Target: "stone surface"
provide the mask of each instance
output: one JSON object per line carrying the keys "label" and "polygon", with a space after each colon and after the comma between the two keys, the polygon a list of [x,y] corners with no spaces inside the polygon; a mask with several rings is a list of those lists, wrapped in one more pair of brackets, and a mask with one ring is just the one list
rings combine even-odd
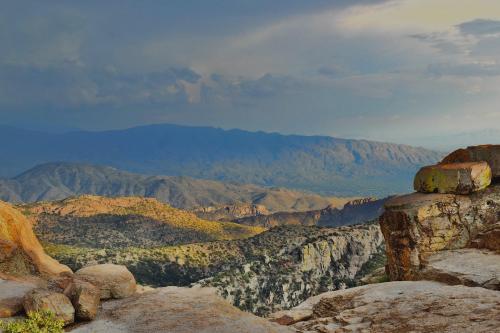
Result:
{"label": "stone surface", "polygon": [[71,270],[66,266],[59,264],[57,261],[46,255],[41,245],[32,230],[31,224],[23,214],[10,205],[0,201],[0,272],[7,274],[20,276],[23,275],[38,274],[46,276],[65,274],[72,274]]}
{"label": "stone surface", "polygon": [[24,299],[24,309],[27,313],[33,311],[48,310],[54,313],[56,317],[62,320],[67,324],[73,323],[75,311],[69,298],[63,294],[49,291],[44,289],[35,289],[27,294]]}
{"label": "stone surface", "polygon": [[491,170],[489,166],[486,162],[470,162],[466,163],[441,164],[423,167],[419,170],[414,179],[414,189],[419,192],[426,193],[438,193],[467,194],[481,190],[490,185],[492,176]]}
{"label": "stone surface", "polygon": [[484,161],[488,163],[492,170],[492,174],[494,178],[500,177],[500,145],[479,145],[477,146],[471,146],[464,149],[459,149],[453,152],[447,156],[443,159],[442,163],[452,163],[471,162]]}
{"label": "stone surface", "polygon": [[427,260],[425,267],[420,274],[420,278],[426,280],[433,280],[453,285],[460,284],[473,287],[481,287],[496,290],[500,290],[500,255],[487,250],[469,249],[463,249],[459,250],[442,251],[432,254]]}
{"label": "stone surface", "polygon": [[495,184],[482,191],[474,193],[468,196],[448,194],[425,194],[417,193],[395,197],[386,203],[384,213],[380,219],[380,226],[386,242],[387,266],[389,275],[391,280],[410,280],[415,279],[428,256],[436,251],[458,249],[470,246],[481,233],[496,224],[499,218],[500,206],[500,185]]}
{"label": "stone surface", "polygon": [[477,235],[471,244],[472,247],[479,248],[483,248],[495,251],[500,253],[500,222],[490,226]]}
{"label": "stone surface", "polygon": [[0,318],[10,317],[16,315],[23,311],[23,303],[24,297],[27,293],[31,291],[37,287],[35,284],[24,282],[11,281],[0,279]]}
{"label": "stone surface", "polygon": [[100,302],[100,289],[88,282],[75,279],[65,290],[64,293],[67,297],[69,297],[75,309],[75,317],[80,320],[93,320],[96,316],[99,308]]}
{"label": "stone surface", "polygon": [[477,333],[481,332],[488,333],[500,332],[500,292],[481,288],[474,288],[462,286],[446,286],[436,282],[422,281],[412,282],[411,281],[374,284],[350,289],[325,293],[309,299],[297,307],[289,311],[289,316],[294,316],[294,312],[311,314],[309,318],[289,326],[297,332],[317,332],[346,333],[371,332],[375,333],[404,332]]}
{"label": "stone surface", "polygon": [[214,290],[210,288],[189,288],[167,287],[144,293],[135,295],[130,298],[103,303],[103,309],[99,314],[96,320],[85,325],[80,326],[73,330],[74,333],[97,333],[101,332],[114,333],[150,333],[154,332],[187,333],[195,332],[200,333],[279,333],[294,332],[290,328],[278,325],[267,320],[239,310],[216,295]]}
{"label": "stone surface", "polygon": [[115,299],[128,297],[134,294],[136,290],[136,282],[134,277],[130,271],[125,266],[110,264],[102,264],[98,265],[88,266],[78,270],[75,274],[76,278],[90,283],[96,286],[100,289],[100,299],[106,299],[115,298]]}

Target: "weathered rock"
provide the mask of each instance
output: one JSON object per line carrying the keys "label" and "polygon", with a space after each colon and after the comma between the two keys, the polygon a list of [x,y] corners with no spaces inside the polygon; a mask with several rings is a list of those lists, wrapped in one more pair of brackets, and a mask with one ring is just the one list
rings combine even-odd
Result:
{"label": "weathered rock", "polygon": [[47,276],[72,273],[68,267],[60,264],[46,254],[32,230],[31,224],[24,215],[10,205],[0,201],[0,272],[13,275],[22,275],[39,274]]}
{"label": "weathered rock", "polygon": [[447,156],[443,159],[442,163],[452,163],[473,162],[484,161],[488,163],[492,170],[492,176],[495,178],[500,177],[500,145],[479,145],[477,146],[471,146],[464,149],[459,149],[453,152]]}
{"label": "weathered rock", "polygon": [[73,323],[75,311],[69,298],[63,294],[49,291],[44,289],[35,289],[27,294],[24,299],[24,309],[27,313],[34,311],[47,310],[53,312],[56,316],[58,318],[62,320],[67,324]]}
{"label": "weathered rock", "polygon": [[133,295],[136,290],[136,282],[134,277],[130,271],[125,266],[110,264],[103,264],[99,265],[88,266],[78,270],[75,274],[76,278],[85,281],[89,282],[100,289],[100,298],[105,299],[116,298],[114,299],[124,298]]}
{"label": "weathered rock", "polygon": [[500,222],[488,227],[477,235],[476,239],[472,240],[471,246],[477,248],[482,248],[500,252]]}
{"label": "weathered rock", "polygon": [[64,293],[67,297],[69,297],[75,309],[75,317],[80,320],[93,320],[96,316],[99,308],[100,302],[100,289],[88,282],[75,279],[65,290]]}
{"label": "weathered rock", "polygon": [[420,274],[421,279],[437,281],[453,285],[460,284],[473,287],[481,287],[496,290],[500,290],[500,255],[490,251],[474,249],[462,249],[460,250],[442,251],[432,254],[427,260],[425,267]]}
{"label": "weathered rock", "polygon": [[385,206],[385,211],[380,220],[380,224],[386,243],[387,265],[389,275],[391,280],[411,280],[417,278],[419,270],[425,263],[426,257],[437,251],[459,249],[469,246],[479,234],[493,225],[498,221],[500,209],[500,185],[495,184],[482,191],[467,196],[448,194],[425,194],[417,193],[396,197],[388,201]]}
{"label": "weathered rock", "polygon": [[229,304],[221,298],[215,295],[215,291],[210,288],[189,288],[167,287],[144,293],[135,295],[130,298],[103,303],[103,309],[99,314],[95,321],[77,328],[71,332],[78,333],[92,333],[96,332],[119,333],[147,333],[158,332],[181,333],[236,333],[278,333],[293,332],[291,329],[241,311]]}
{"label": "weathered rock", "polygon": [[309,317],[290,326],[298,332],[336,332],[340,333],[355,332],[391,333],[396,332],[434,332],[449,333],[462,332],[466,333],[489,332],[499,332],[500,322],[500,292],[481,288],[473,288],[462,286],[446,286],[436,282],[420,281],[416,282],[393,282],[369,285],[340,291],[330,292],[313,297],[287,313],[290,317],[294,317],[296,312],[303,316],[308,313]]}
{"label": "weathered rock", "polygon": [[0,318],[10,317],[15,315],[19,313],[23,310],[23,302],[25,295],[37,287],[35,284],[24,282],[11,281],[0,279]]}
{"label": "weathered rock", "polygon": [[489,166],[486,162],[469,162],[465,163],[441,164],[423,167],[419,170],[414,179],[414,189],[419,192],[426,193],[440,193],[467,194],[484,189],[491,184],[491,170]]}

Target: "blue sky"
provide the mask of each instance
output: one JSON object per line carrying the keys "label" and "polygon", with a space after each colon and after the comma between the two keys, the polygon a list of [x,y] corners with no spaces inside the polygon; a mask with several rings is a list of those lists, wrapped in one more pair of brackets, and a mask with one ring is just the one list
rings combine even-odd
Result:
{"label": "blue sky", "polygon": [[0,116],[4,124],[52,130],[69,128],[98,129],[120,128],[153,123],[172,123],[304,134],[318,134],[399,142],[431,146],[473,143],[500,138],[500,2],[491,0],[452,0],[342,1],[273,0],[93,1],[17,1],[3,1],[0,17]]}

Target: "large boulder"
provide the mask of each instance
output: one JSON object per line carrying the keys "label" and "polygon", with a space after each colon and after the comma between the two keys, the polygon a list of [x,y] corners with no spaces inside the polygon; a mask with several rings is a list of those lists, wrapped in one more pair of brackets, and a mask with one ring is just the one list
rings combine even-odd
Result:
{"label": "large boulder", "polygon": [[158,332],[181,333],[256,333],[290,333],[295,332],[287,327],[282,326],[238,309],[217,295],[215,290],[211,288],[189,288],[167,287],[157,289],[120,300],[114,300],[103,303],[103,309],[95,320],[87,324],[76,327],[72,332],[81,333],[107,332],[112,333],[147,333]]}
{"label": "large boulder", "polygon": [[100,295],[101,297],[100,289],[88,282],[74,279],[65,290],[64,293],[67,297],[69,297],[75,309],[75,315],[76,319],[87,321],[88,320],[92,320],[96,317],[100,304]]}
{"label": "large boulder", "polygon": [[464,149],[459,149],[451,153],[443,159],[442,163],[446,164],[451,163],[474,162],[484,161],[488,163],[492,170],[492,174],[494,178],[500,177],[500,145],[479,145],[477,146],[471,146]]}
{"label": "large boulder", "polygon": [[125,266],[110,264],[102,264],[98,265],[94,265],[85,267],[79,270],[75,274],[75,278],[84,281],[86,281],[94,285],[100,289],[100,299],[106,299],[114,298],[116,299],[128,297],[134,294],[136,290],[136,282],[134,277],[130,271]]}
{"label": "large boulder", "polygon": [[422,333],[433,332],[450,333],[461,332],[465,333],[488,332],[499,332],[500,322],[500,292],[481,288],[473,288],[462,286],[447,286],[436,282],[424,281],[411,282],[410,281],[375,284],[344,290],[325,293],[311,298],[295,308],[272,315],[274,321],[281,322],[280,318],[297,318],[298,322],[292,323],[290,327],[297,332],[319,333],[329,332],[348,333],[362,332],[371,333],[407,332]]}
{"label": "large boulder", "polygon": [[45,253],[42,247],[32,229],[31,224],[23,214],[9,204],[0,201],[0,272],[11,275],[20,276],[34,274],[41,275],[47,277],[67,274],[69,276],[72,272],[68,267],[59,263]]}
{"label": "large boulder", "polygon": [[53,312],[57,318],[63,320],[66,325],[74,322],[74,317],[75,311],[69,298],[63,294],[54,292],[44,289],[34,289],[25,296],[24,301],[24,309],[26,313],[43,310],[47,310]]}
{"label": "large boulder", "polygon": [[10,317],[15,315],[19,313],[23,310],[23,301],[26,294],[33,290],[37,288],[37,285],[27,282],[10,281],[6,280],[0,279],[0,318]]}
{"label": "large boulder", "polygon": [[388,201],[385,206],[385,211],[380,219],[380,226],[386,242],[387,268],[391,280],[409,280],[416,279],[421,268],[425,263],[428,256],[437,251],[458,249],[470,246],[481,233],[497,223],[500,209],[500,185],[493,185],[482,191],[476,192],[468,196],[448,194],[428,194],[416,193],[395,197]]}
{"label": "large boulder", "polygon": [[490,185],[492,176],[490,166],[485,162],[469,162],[465,163],[441,164],[423,167],[419,170],[414,179],[414,189],[419,192],[426,193],[440,193],[467,194],[484,189]]}

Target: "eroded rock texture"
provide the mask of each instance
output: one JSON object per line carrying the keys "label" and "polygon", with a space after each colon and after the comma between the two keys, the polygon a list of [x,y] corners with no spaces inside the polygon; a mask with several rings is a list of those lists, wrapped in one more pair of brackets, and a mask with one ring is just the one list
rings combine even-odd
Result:
{"label": "eroded rock texture", "polygon": [[[411,280],[416,278],[420,270],[426,263],[428,256],[436,251],[451,250],[494,242],[488,240],[483,234],[492,228],[500,219],[500,185],[496,184],[485,189],[467,196],[450,194],[426,194],[416,193],[396,197],[386,202],[386,210],[380,219],[380,225],[386,241],[387,267],[391,280]],[[476,240],[482,236],[486,240],[480,243]]]}

